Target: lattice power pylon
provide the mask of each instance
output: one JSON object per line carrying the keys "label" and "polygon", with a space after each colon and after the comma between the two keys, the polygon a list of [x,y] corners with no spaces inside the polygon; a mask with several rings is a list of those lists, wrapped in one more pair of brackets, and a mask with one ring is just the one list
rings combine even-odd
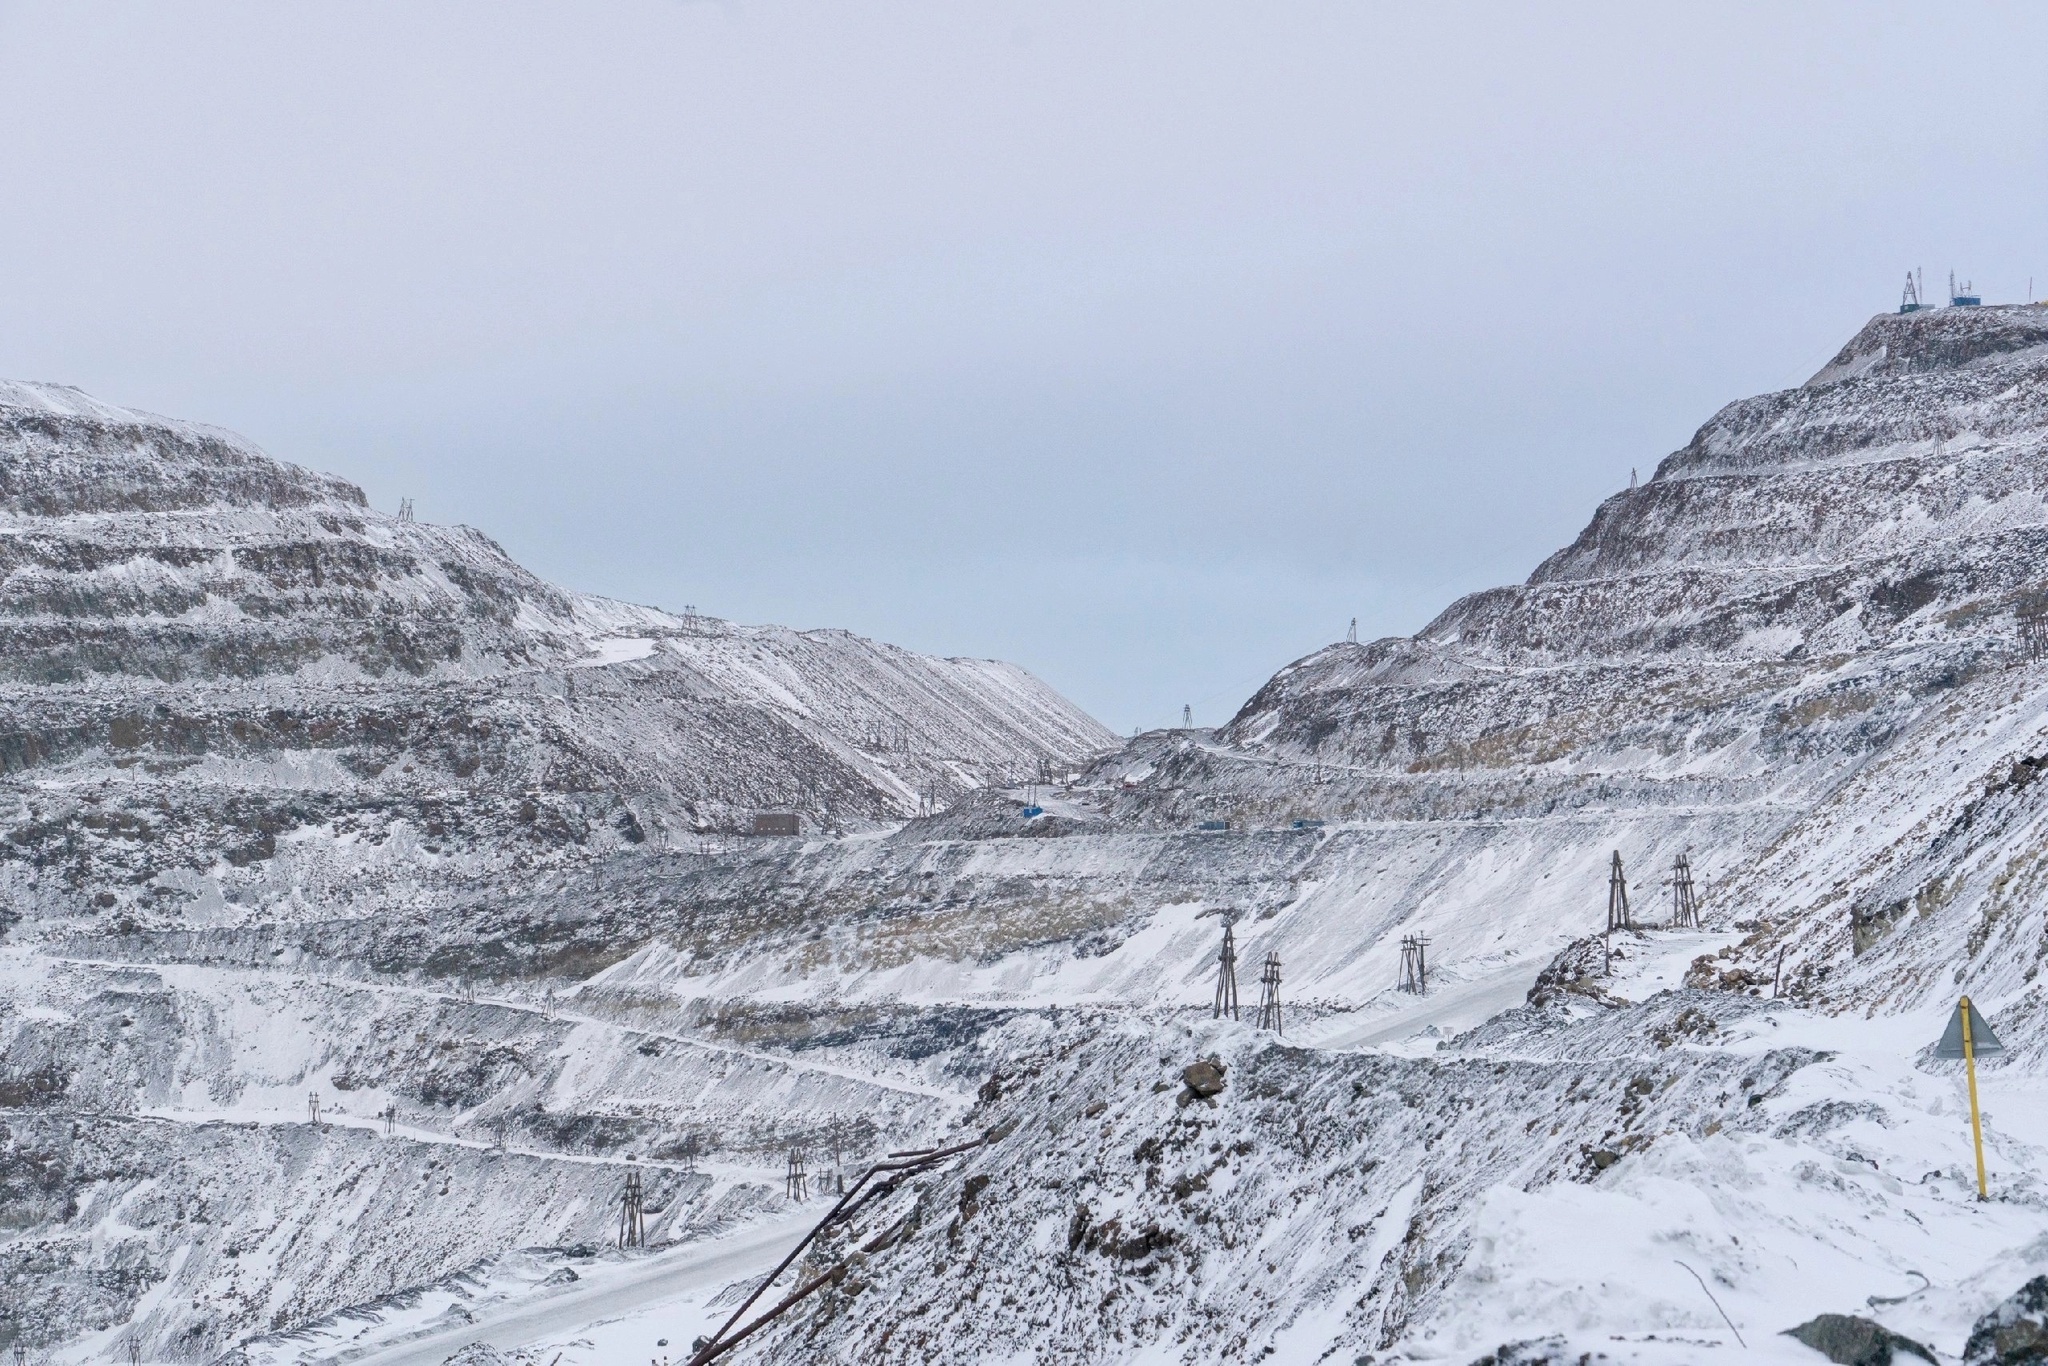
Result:
{"label": "lattice power pylon", "polygon": [[1240,1018],[1233,925],[1225,919],[1212,1018],[1222,1018],[1226,1013],[1234,1020]]}
{"label": "lattice power pylon", "polygon": [[793,1201],[806,1201],[809,1197],[809,1180],[806,1170],[805,1153],[801,1147],[794,1147],[789,1151],[786,1178],[786,1198]]}
{"label": "lattice power pylon", "polygon": [[1698,901],[1687,854],[1681,853],[1675,858],[1672,883],[1673,897],[1672,927],[1683,929],[1698,929],[1700,925]]}
{"label": "lattice power pylon", "polygon": [[1412,935],[1403,937],[1401,942],[1402,956],[1400,990],[1419,995],[1427,993],[1427,968],[1426,951],[1429,942],[1426,936]]}
{"label": "lattice power pylon", "polygon": [[1262,993],[1257,1018],[1257,1026],[1262,1029],[1268,1029],[1284,1034],[1279,989],[1281,981],[1281,965],[1277,954],[1269,952],[1264,963],[1261,976]]}
{"label": "lattice power pylon", "polygon": [[629,1168],[621,1198],[618,1244],[621,1248],[640,1248],[645,1246],[644,1215],[644,1200],[641,1179],[637,1169]]}
{"label": "lattice power pylon", "polygon": [[1616,930],[1630,930],[1634,928],[1629,906],[1626,880],[1621,856],[1618,850],[1612,854],[1610,873],[1610,891],[1606,930],[1609,934]]}

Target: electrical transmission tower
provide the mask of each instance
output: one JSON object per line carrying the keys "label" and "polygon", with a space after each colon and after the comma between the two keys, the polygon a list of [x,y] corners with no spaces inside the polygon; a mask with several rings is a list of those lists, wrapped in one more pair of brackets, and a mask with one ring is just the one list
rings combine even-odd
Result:
{"label": "electrical transmission tower", "polygon": [[1347,635],[1347,642],[1354,644],[1358,643],[1357,623],[1357,617],[1351,619]]}
{"label": "electrical transmission tower", "polygon": [[415,522],[414,504],[412,498],[403,498],[401,502],[398,519],[401,523],[411,523]]}
{"label": "electrical transmission tower", "polygon": [[1687,854],[1681,853],[1675,858],[1673,876],[1673,928],[1698,929],[1700,925],[1698,901]]}
{"label": "electrical transmission tower", "polygon": [[793,1147],[789,1152],[786,1176],[786,1198],[793,1201],[806,1201],[809,1197],[809,1179],[806,1171],[804,1150],[800,1147]]}
{"label": "electrical transmission tower", "polygon": [[1220,1018],[1227,1013],[1234,1020],[1240,1018],[1236,969],[1236,955],[1233,926],[1229,918],[1225,920],[1212,1018]]}
{"label": "electrical transmission tower", "polygon": [[1626,882],[1621,855],[1618,850],[1613,852],[1610,870],[1610,888],[1606,932],[1611,934],[1615,930],[1630,930],[1635,929],[1629,907]]}
{"label": "electrical transmission tower", "polygon": [[1425,935],[1403,936],[1401,943],[1402,953],[1401,977],[1398,989],[1413,994],[1426,994],[1428,969],[1426,951],[1429,941]]}
{"label": "electrical transmission tower", "polygon": [[1261,978],[1262,991],[1257,1020],[1257,1027],[1284,1034],[1279,990],[1281,979],[1281,965],[1277,953],[1269,952],[1264,963]]}
{"label": "electrical transmission tower", "polygon": [[645,1248],[643,1188],[640,1175],[636,1168],[629,1168],[621,1198],[618,1247]]}
{"label": "electrical transmission tower", "polygon": [[320,1125],[320,1100],[318,1092],[309,1092],[308,1099],[311,1123],[316,1127]]}

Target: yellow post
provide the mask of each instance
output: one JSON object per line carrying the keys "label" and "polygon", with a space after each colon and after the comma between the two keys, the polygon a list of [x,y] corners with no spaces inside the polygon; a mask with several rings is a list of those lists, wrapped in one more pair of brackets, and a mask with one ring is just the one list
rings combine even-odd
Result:
{"label": "yellow post", "polygon": [[1989,1200],[1984,1160],[1981,1124],[1974,1064],[1974,1044],[1971,1025],[1971,1007],[1969,998],[1965,995],[1959,1005],[1963,1051],[1966,1068],[1979,1192],[1979,1201]]}

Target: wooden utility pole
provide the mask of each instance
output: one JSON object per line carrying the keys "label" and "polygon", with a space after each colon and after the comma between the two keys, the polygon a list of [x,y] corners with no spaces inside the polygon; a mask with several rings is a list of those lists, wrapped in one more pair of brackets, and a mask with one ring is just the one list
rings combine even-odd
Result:
{"label": "wooden utility pole", "polygon": [[1257,1020],[1258,1027],[1284,1034],[1279,990],[1281,979],[1281,965],[1277,954],[1269,952],[1265,961],[1261,977],[1262,993]]}
{"label": "wooden utility pole", "polygon": [[1235,972],[1236,954],[1232,922],[1226,918],[1224,922],[1222,944],[1219,959],[1219,969],[1212,1018],[1222,1018],[1226,1013],[1234,1020],[1240,1018],[1237,981]]}
{"label": "wooden utility pole", "polygon": [[846,1123],[835,1119],[828,1127],[827,1137],[832,1149],[833,1168],[827,1188],[837,1194],[845,1194],[844,1151],[848,1137]]}
{"label": "wooden utility pole", "polygon": [[618,1244],[622,1248],[641,1248],[645,1246],[644,1218],[644,1200],[641,1178],[637,1168],[628,1168],[622,1195]]}
{"label": "wooden utility pole", "polygon": [[1672,927],[1682,929],[1698,929],[1700,925],[1698,901],[1687,854],[1681,853],[1675,858],[1672,884],[1673,892],[1673,908]]}
{"label": "wooden utility pole", "polygon": [[806,1201],[809,1197],[809,1180],[806,1171],[804,1150],[800,1146],[790,1149],[786,1177],[786,1198],[793,1201]]}
{"label": "wooden utility pole", "polygon": [[1404,937],[1401,942],[1402,960],[1400,990],[1418,995],[1427,994],[1427,972],[1426,949],[1429,942],[1426,936],[1413,935]]}
{"label": "wooden utility pole", "polygon": [[1621,855],[1617,849],[1612,855],[1610,871],[1610,894],[1607,919],[1607,932],[1611,934],[1615,930],[1630,930],[1634,928],[1629,907],[1626,882]]}

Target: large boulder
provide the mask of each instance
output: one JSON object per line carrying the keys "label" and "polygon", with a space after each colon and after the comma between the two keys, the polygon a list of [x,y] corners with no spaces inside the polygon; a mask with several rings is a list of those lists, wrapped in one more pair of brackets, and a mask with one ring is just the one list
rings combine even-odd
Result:
{"label": "large boulder", "polygon": [[2022,1363],[2048,1363],[2048,1276],[2037,1276],[1976,1322],[1964,1350],[1964,1366],[2018,1366]]}
{"label": "large boulder", "polygon": [[1203,1099],[1213,1098],[1225,1089],[1225,1065],[1218,1059],[1199,1060],[1183,1069],[1182,1078],[1187,1090],[1192,1096]]}
{"label": "large boulder", "polygon": [[1922,1344],[1894,1333],[1873,1321],[1856,1316],[1833,1314],[1822,1314],[1792,1329],[1785,1330],[1787,1335],[1820,1353],[1839,1366],[1892,1366],[1900,1353],[1912,1353],[1931,1363],[1937,1362],[1934,1354]]}

